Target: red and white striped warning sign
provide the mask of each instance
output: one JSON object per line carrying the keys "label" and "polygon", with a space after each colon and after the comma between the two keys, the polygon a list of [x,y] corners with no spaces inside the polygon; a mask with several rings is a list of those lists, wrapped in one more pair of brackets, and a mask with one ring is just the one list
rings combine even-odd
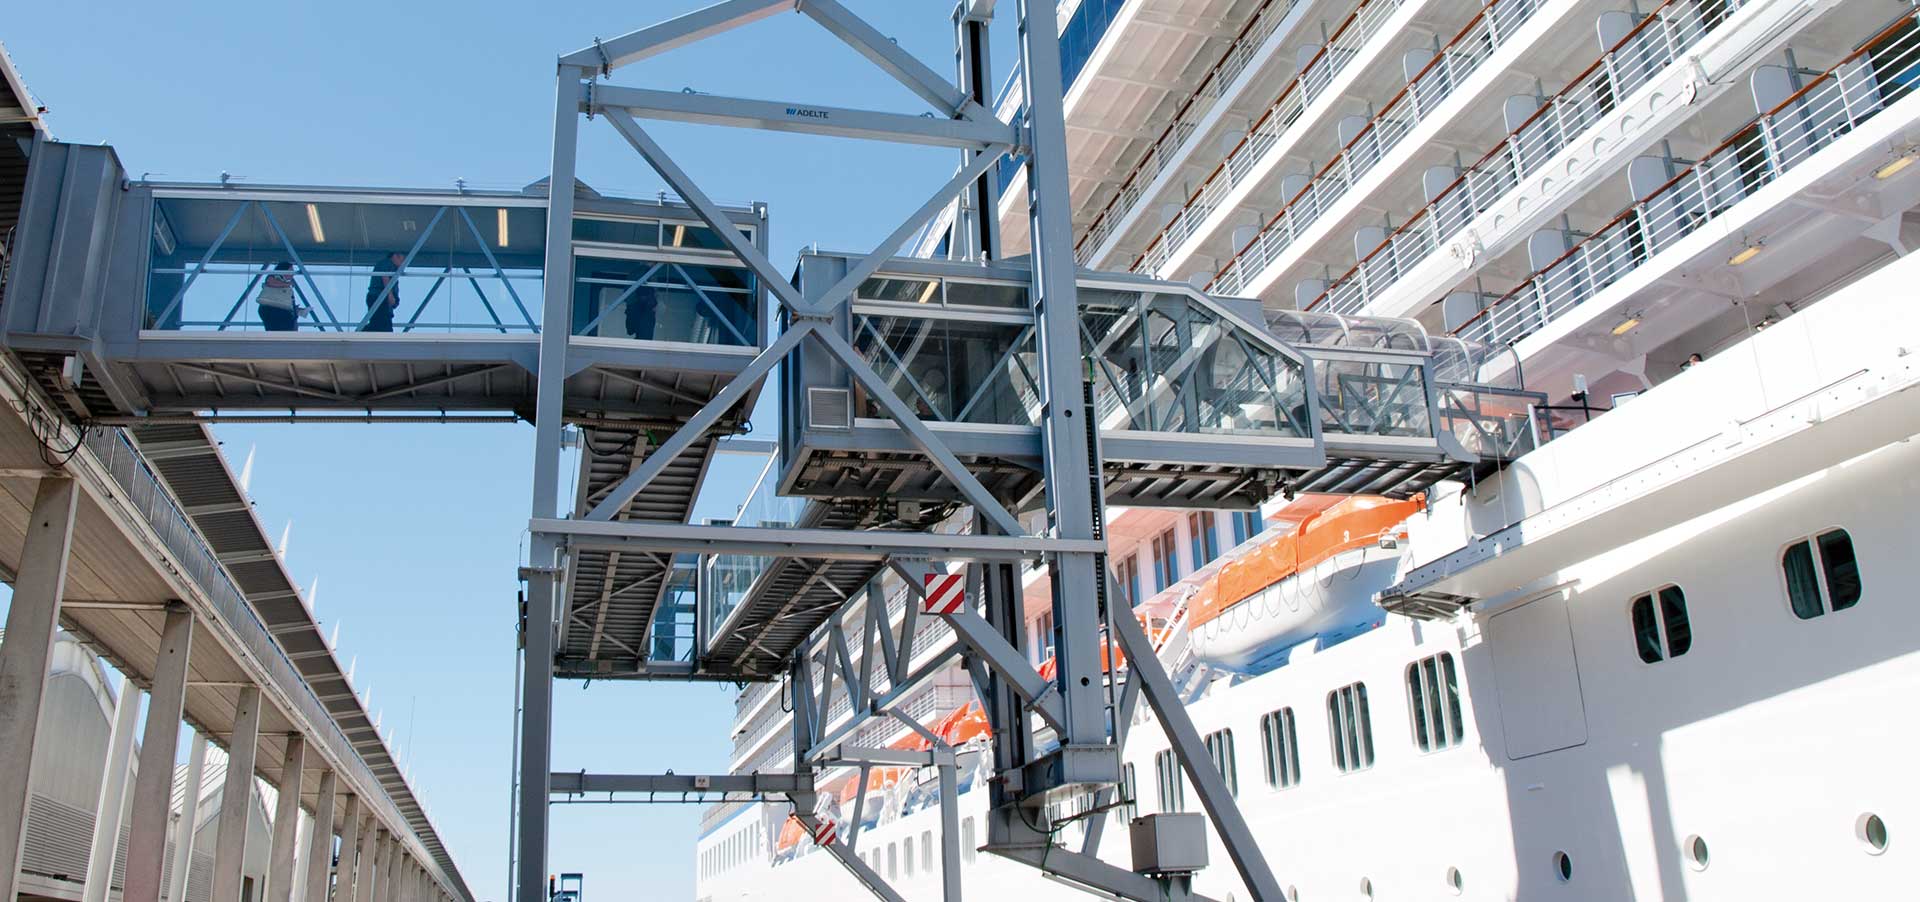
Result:
{"label": "red and white striped warning sign", "polygon": [[822,821],[814,834],[814,838],[817,844],[824,847],[831,845],[837,841],[837,828],[834,820],[828,819]]}
{"label": "red and white striped warning sign", "polygon": [[964,575],[960,573],[933,572],[925,575],[923,579],[925,593],[923,599],[923,612],[933,614],[958,614],[964,607]]}

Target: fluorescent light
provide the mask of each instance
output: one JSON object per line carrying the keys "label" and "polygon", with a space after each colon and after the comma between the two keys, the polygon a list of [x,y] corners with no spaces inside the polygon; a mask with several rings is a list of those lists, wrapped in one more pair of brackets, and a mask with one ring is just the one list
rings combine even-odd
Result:
{"label": "fluorescent light", "polygon": [[1744,264],[1760,254],[1762,247],[1758,244],[1749,244],[1727,260],[1730,265],[1736,266]]}
{"label": "fluorescent light", "polygon": [[686,227],[683,223],[675,226],[674,238],[670,246],[675,247],[680,247],[684,246]]}
{"label": "fluorescent light", "polygon": [[497,213],[497,222],[498,244],[502,249],[509,245],[509,235],[508,212],[506,208],[498,208]]}
{"label": "fluorescent light", "polygon": [[924,304],[929,302],[935,295],[941,283],[937,280],[928,282],[926,286],[918,300],[918,303]]}
{"label": "fluorescent light", "polygon": [[1611,334],[1617,337],[1623,335],[1637,327],[1641,321],[1639,314],[1629,314],[1626,318],[1612,328]]}
{"label": "fluorescent light", "polygon": [[1882,166],[1874,173],[1874,177],[1879,180],[1889,179],[1911,165],[1915,161],[1915,157],[1912,153],[1902,156]]}
{"label": "fluorescent light", "polygon": [[308,221],[316,243],[325,243],[326,238],[316,205],[308,202],[305,206]]}

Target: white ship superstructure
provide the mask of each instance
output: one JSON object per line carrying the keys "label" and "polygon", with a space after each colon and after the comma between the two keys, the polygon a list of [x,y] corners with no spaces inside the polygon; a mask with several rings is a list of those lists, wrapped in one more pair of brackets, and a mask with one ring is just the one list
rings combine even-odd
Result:
{"label": "white ship superstructure", "polygon": [[[1513,453],[1511,465],[1462,469],[1411,497],[1339,500],[1295,483],[1260,504],[1181,504],[1179,479],[1105,512],[1110,564],[1290,898],[1890,898],[1920,871],[1897,838],[1914,805],[1898,709],[1920,679],[1914,615],[1896,599],[1913,530],[1918,319],[1912,306],[1920,190],[1920,33],[1911,2],[1780,0],[1262,0],[1258,2],[1070,1],[1060,5],[1076,256],[1085,268],[1188,283],[1214,297],[1258,299],[1268,329],[1302,348],[1412,348],[1462,362],[1478,390],[1446,399],[1526,421],[1522,435],[1453,430],[1470,450]],[[830,769],[823,784],[843,841],[908,898],[938,898],[940,817],[932,768]],[[862,891],[777,804],[726,804],[709,810],[699,848],[700,899],[833,896]],[[894,705],[957,744],[961,772],[961,839],[968,892],[1072,899],[1080,891],[983,852],[988,737],[967,728],[975,686],[958,664]],[[1068,849],[1106,820],[1102,856],[1124,867],[1127,818],[1196,808],[1164,740],[1147,730],[1126,748],[1123,797],[1105,811],[1078,797],[1032,813]],[[779,772],[794,758],[782,685],[756,684],[738,697],[733,772]],[[1030,660],[1044,666],[1055,643],[1046,570],[1021,569]],[[1009,254],[1025,249],[1025,169],[1002,165],[999,219]],[[859,746],[914,748],[925,740],[895,720],[873,719],[842,739]],[[1195,891],[1246,899],[1217,839]],[[914,636],[915,662],[939,660],[955,640],[931,618]],[[893,579],[855,605],[884,602],[896,628],[916,598]],[[953,249],[951,211],[919,243],[934,257]],[[1023,106],[1016,77],[995,101],[1005,117]],[[846,702],[829,709],[826,733],[851,717]],[[772,497],[780,466],[755,495]]]}

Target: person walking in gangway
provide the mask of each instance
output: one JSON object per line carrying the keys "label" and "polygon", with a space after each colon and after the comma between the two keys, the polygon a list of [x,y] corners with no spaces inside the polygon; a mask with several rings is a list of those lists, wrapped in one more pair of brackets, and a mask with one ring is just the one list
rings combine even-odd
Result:
{"label": "person walking in gangway", "polygon": [[366,297],[369,315],[361,331],[374,332],[392,332],[394,315],[400,303],[400,295],[397,283],[397,278],[405,258],[400,252],[392,252],[375,264]]}
{"label": "person walking in gangway", "polygon": [[282,261],[274,265],[272,273],[266,277],[257,297],[258,313],[267,332],[289,332],[297,330],[297,309],[291,263]]}

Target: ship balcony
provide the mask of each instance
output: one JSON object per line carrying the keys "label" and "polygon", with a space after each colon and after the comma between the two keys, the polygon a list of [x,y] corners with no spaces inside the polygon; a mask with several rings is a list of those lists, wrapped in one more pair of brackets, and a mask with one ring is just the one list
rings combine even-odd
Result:
{"label": "ship balcony", "polygon": [[[1305,136],[1324,132],[1341,110],[1369,110],[1363,98],[1384,97],[1399,89],[1406,79],[1399,74],[1410,58],[1441,43],[1424,26],[1474,17],[1480,5],[1469,0],[1363,0],[1348,6],[1300,4],[1285,12],[1285,23],[1262,41],[1256,60],[1211,114],[1156,143],[1087,222],[1078,247],[1083,262],[1100,268],[1164,274],[1173,250],[1188,241],[1215,210],[1230,211],[1236,204],[1220,205],[1226,192],[1252,190],[1249,182],[1281,177],[1270,170],[1289,155],[1310,156],[1314,151],[1301,147]],[[1408,47],[1406,59],[1393,50]]]}
{"label": "ship balcony", "polygon": [[1718,20],[1690,6],[1671,3],[1644,17],[1602,4],[1554,4],[1523,0],[1504,0],[1448,23],[1458,28],[1429,38],[1395,36],[1397,68],[1363,70],[1348,92],[1349,99],[1334,110],[1333,140],[1324,146],[1302,145],[1297,127],[1241,148],[1154,233],[1132,266],[1167,278],[1196,271],[1213,280],[1213,290],[1306,304],[1331,272],[1341,272],[1400,224],[1389,211],[1420,211],[1465,167],[1493,147],[1526,154],[1534,148],[1508,148],[1504,140],[1532,116],[1546,87],[1589,79],[1602,83],[1601,98],[1623,97],[1683,51]]}
{"label": "ship balcony", "polygon": [[[1852,16],[1844,7],[1824,17],[1789,15],[1795,10],[1748,3],[1725,4],[1716,15],[1654,15],[1635,22],[1617,19],[1608,51],[1576,78],[1546,98],[1510,97],[1504,118],[1510,130],[1464,167],[1436,167],[1425,172],[1409,218],[1355,229],[1351,250],[1332,240],[1320,252],[1321,278],[1307,270],[1307,263],[1253,244],[1217,278],[1216,285],[1244,285],[1249,290],[1291,293],[1300,307],[1391,316],[1424,315],[1436,329],[1456,327],[1466,314],[1501,296],[1500,281],[1537,224],[1561,216],[1560,230],[1578,232],[1609,221],[1631,184],[1650,190],[1631,155],[1652,144],[1660,154],[1682,160],[1707,151],[1752,119],[1756,108],[1745,90],[1752,67],[1789,39],[1820,46]],[[1682,91],[1695,79],[1691,57],[1704,54],[1724,76]],[[1582,198],[1599,198],[1597,218],[1578,222]],[[1552,178],[1560,170],[1582,173],[1580,178]],[[1427,310],[1444,296],[1445,312]],[[1628,109],[1643,100],[1656,110]],[[1476,274],[1482,284],[1462,286]],[[1520,264],[1518,276],[1536,268]],[[1306,276],[1287,286],[1288,276]]]}
{"label": "ship balcony", "polygon": [[[1164,121],[1191,97],[1199,83],[1196,74],[1220,57],[1222,49],[1235,44],[1249,18],[1241,0],[1083,0],[1061,4],[1061,55],[1072,195],[1082,207],[1101,189],[1097,174],[1124,166],[1141,142],[1154,140],[1138,123]],[[1008,256],[1027,251],[1025,177],[1023,168],[1003,163],[998,174],[1002,189],[999,212]],[[1017,65],[996,97],[995,108],[1003,118],[1010,118],[1025,104]],[[1286,5],[1290,0],[1272,0],[1267,5]],[[1306,3],[1331,3],[1335,0],[1300,0]]]}
{"label": "ship balcony", "polygon": [[[1152,218],[1158,200],[1171,193],[1183,197],[1195,168],[1205,168],[1238,143],[1263,104],[1282,93],[1300,68],[1329,71],[1346,57],[1318,44],[1337,30],[1342,17],[1354,17],[1338,0],[1260,0],[1231,40],[1219,49],[1211,64],[1169,112],[1166,107],[1142,110],[1130,120],[1154,123],[1152,134],[1136,136],[1133,144],[1084,162],[1075,159],[1070,165],[1109,175],[1093,181],[1092,192],[1077,199],[1075,256],[1083,266],[1119,270],[1124,262],[1110,259],[1113,243],[1110,239],[1134,227],[1142,216]],[[1316,74],[1307,79],[1316,84],[1324,80]]]}
{"label": "ship balcony", "polygon": [[1538,384],[1564,394],[1575,371],[1596,374],[1622,369],[1644,373],[1702,351],[1817,302],[1895,255],[1920,247],[1920,226],[1907,213],[1920,203],[1920,168],[1909,168],[1920,134],[1920,30],[1910,12],[1890,23],[1851,16],[1825,22],[1795,41],[1791,67],[1783,55],[1750,74],[1751,95],[1737,95],[1747,119],[1712,146],[1678,133],[1666,142],[1672,153],[1642,156],[1588,198],[1568,219],[1586,228],[1548,228],[1495,265],[1512,275],[1476,309],[1466,306],[1450,311],[1452,333],[1468,340],[1509,343]]}
{"label": "ship balcony", "polygon": [[[4,338],[84,417],[140,416],[238,410],[391,412],[530,411],[544,314],[546,230],[544,186],[521,192],[438,191],[129,183],[108,149],[52,144],[34,160],[4,318]],[[680,204],[606,198],[581,187],[573,228],[567,415],[665,421],[694,410],[766,343],[760,285],[708,228]],[[758,240],[765,227],[759,208],[729,210],[739,227]]]}

